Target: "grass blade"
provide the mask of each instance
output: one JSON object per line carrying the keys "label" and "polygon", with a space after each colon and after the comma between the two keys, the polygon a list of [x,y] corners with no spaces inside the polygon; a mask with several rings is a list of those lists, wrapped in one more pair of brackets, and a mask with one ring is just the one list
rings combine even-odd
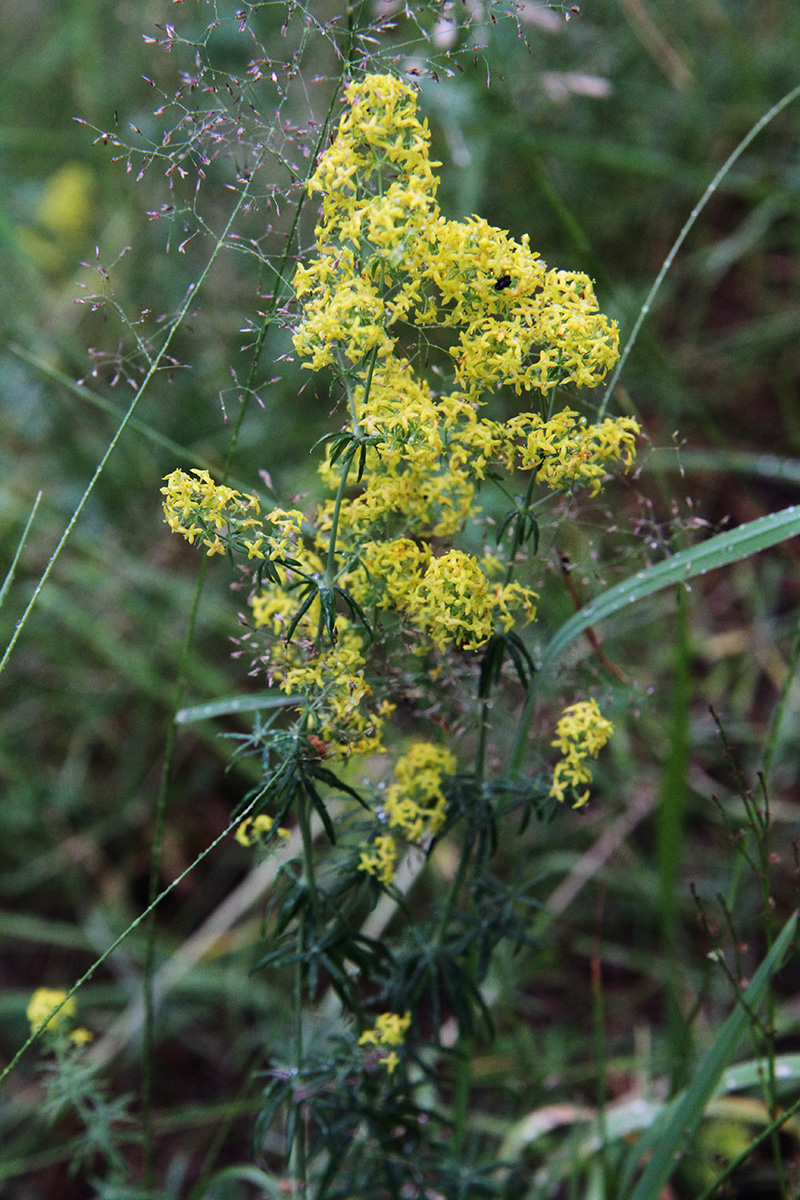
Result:
{"label": "grass blade", "polygon": [[30,531],[41,499],[42,493],[40,489],[37,495],[23,532],[18,543],[13,559],[0,589],[0,607],[1,609],[8,591],[12,583],[21,554]]}
{"label": "grass blade", "polygon": [[302,697],[288,695],[274,691],[270,691],[254,694],[245,694],[221,699],[194,706],[182,708],[175,714],[174,720],[176,724],[186,724],[196,721],[238,713],[293,706],[301,703]]}
{"label": "grass blade", "polygon": [[653,1146],[652,1155],[635,1189],[630,1195],[630,1200],[656,1200],[680,1158],[721,1078],[722,1074],[752,1019],[751,1015],[763,998],[773,975],[779,968],[797,928],[798,913],[794,912],[787,922],[738,1003],[701,1061],[690,1085],[666,1115],[664,1124],[656,1126],[653,1131],[657,1139],[646,1138],[636,1149],[639,1161],[648,1143]]}
{"label": "grass blade", "polygon": [[676,583],[684,582],[725,565],[741,560],[790,538],[800,533],[800,506],[792,506],[713,537],[700,545],[680,552],[609,589],[583,608],[562,626],[552,639],[542,659],[541,669],[545,670],[588,628],[630,604]]}

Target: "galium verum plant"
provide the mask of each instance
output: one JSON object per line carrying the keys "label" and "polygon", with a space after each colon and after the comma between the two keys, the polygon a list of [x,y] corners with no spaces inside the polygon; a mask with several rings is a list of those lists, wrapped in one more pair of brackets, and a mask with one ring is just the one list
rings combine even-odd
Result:
{"label": "galium verum plant", "polygon": [[[405,1170],[430,1180],[463,1140],[464,1099],[468,1089],[468,1045],[478,1012],[488,1019],[479,988],[497,941],[526,942],[529,893],[494,877],[490,862],[499,818],[517,809],[538,811],[566,798],[585,804],[594,758],[613,732],[592,699],[566,707],[552,743],[562,754],[554,773],[545,771],[546,749],[535,754],[537,771],[487,778],[490,698],[513,675],[527,688],[535,669],[521,632],[536,616],[537,596],[528,583],[538,543],[537,510],[555,493],[585,488],[596,496],[610,467],[632,464],[638,427],[630,417],[592,422],[561,400],[565,388],[592,388],[618,359],[617,325],[601,313],[587,275],[548,268],[524,237],[518,241],[478,217],[452,222],[440,212],[427,123],[418,118],[416,93],[391,74],[374,74],[348,85],[346,111],[308,186],[322,201],[314,254],[295,271],[294,346],[310,370],[330,372],[347,406],[346,424],[325,438],[320,474],[329,494],[312,513],[278,507],[263,513],[260,500],[214,483],[206,471],[172,472],[162,490],[171,529],[252,570],[250,649],[257,664],[287,699],[279,718],[261,719],[238,752],[260,754],[264,781],[242,802],[241,842],[286,838],[285,820],[297,822],[302,850],[282,871],[264,965],[294,964],[297,1003],[329,984],[341,1001],[343,1018],[313,1037],[297,1011],[293,1051],[282,1068],[274,1054],[261,1132],[286,1104],[296,1173],[316,1172],[319,1196],[358,1186],[360,1195],[388,1193]],[[390,939],[368,939],[358,927],[384,890],[396,896],[395,877],[404,857],[416,863],[449,833],[461,838],[460,862],[442,907]],[[441,1121],[420,1122],[419,1084],[439,1070],[442,1021],[453,1015],[462,1041],[455,1074],[453,1138],[440,1140]],[[479,489],[495,485],[510,504],[493,548],[483,547]],[[522,411],[503,421],[491,406],[501,389],[514,390]],[[356,787],[346,761],[371,755],[370,782]],[[478,687],[465,719],[463,699],[471,672]],[[322,852],[315,843],[314,813],[332,847]],[[395,760],[390,777],[380,780],[381,755]],[[460,745],[447,733],[459,715]]]}

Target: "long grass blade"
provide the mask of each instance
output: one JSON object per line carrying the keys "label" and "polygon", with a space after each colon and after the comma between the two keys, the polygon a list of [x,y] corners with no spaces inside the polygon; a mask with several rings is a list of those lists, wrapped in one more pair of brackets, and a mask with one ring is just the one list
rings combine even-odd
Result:
{"label": "long grass blade", "polygon": [[185,724],[226,715],[292,706],[301,703],[302,698],[272,691],[253,694],[247,694],[224,698],[206,703],[180,709],[175,715],[174,720],[176,724]]}
{"label": "long grass blade", "polygon": [[0,608],[2,608],[5,598],[12,583],[21,554],[30,531],[41,499],[42,493],[40,489],[37,495],[15,552],[14,557],[0,589]]}
{"label": "long grass blade", "polygon": [[797,928],[798,916],[796,911],[787,921],[769,953],[759,967],[737,1006],[728,1018],[700,1063],[690,1085],[676,1103],[668,1109],[664,1122],[654,1127],[652,1134],[636,1147],[636,1157],[628,1166],[635,1168],[646,1150],[652,1150],[652,1154],[638,1183],[630,1196],[630,1200],[656,1200],[678,1162],[741,1039],[765,995],[772,976],[780,967]]}
{"label": "long grass blade", "polygon": [[564,624],[553,637],[542,658],[541,669],[545,669],[559,659],[567,648],[588,628],[627,606],[677,583],[686,582],[707,572],[743,559],[800,534],[800,506],[793,506],[715,536],[698,546],[682,551],[659,563],[642,571],[603,593]]}
{"label": "long grass blade", "polygon": [[251,180],[248,180],[240,193],[223,230],[196,283],[187,292],[177,314],[169,326],[160,349],[154,357],[110,441],[68,522],[35,588],[27,606],[11,637],[0,660],[0,673],[4,669],[29,616],[33,609],[101,474],[135,412],[137,406],[159,370],[173,340],[192,306],[196,301],[198,293],[214,264],[240,211],[249,196]]}
{"label": "long grass blade", "polygon": [[605,413],[608,403],[654,300],[682,245],[702,211],[732,167],[759,134],[779,113],[800,96],[800,85],[797,85],[772,106],[752,127],[738,144],[712,179],[700,200],[690,214],[668,254],[641,308],[637,319],[625,345],[606,389],[599,411],[600,419]]}
{"label": "long grass blade", "polygon": [[524,707],[520,717],[509,760],[509,770],[512,774],[520,770],[524,760],[537,697],[537,682],[541,675],[559,659],[570,645],[589,628],[628,605],[680,582],[684,583],[707,572],[743,559],[788,539],[800,533],[800,506],[792,506],[711,538],[700,545],[678,553],[661,562],[643,570],[600,595],[568,620],[553,636],[539,663],[539,671],[529,687]]}

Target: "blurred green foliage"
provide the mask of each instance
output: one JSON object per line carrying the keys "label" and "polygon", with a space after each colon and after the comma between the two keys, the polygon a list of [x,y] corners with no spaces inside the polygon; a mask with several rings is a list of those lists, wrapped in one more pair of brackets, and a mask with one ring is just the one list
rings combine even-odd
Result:
{"label": "blurred green foliage", "polygon": [[[69,984],[146,903],[152,817],[181,646],[194,594],[199,559],[161,523],[159,481],[175,465],[222,467],[258,327],[318,125],[330,101],[346,19],[331,0],[302,7],[268,4],[0,0],[5,67],[0,85],[0,548],[9,564],[38,490],[44,498],[0,619],[4,646],[141,377],[147,352],[201,270],[235,200],[230,186],[263,133],[267,148],[254,203],[212,276],[102,476],[0,680],[0,939],[4,941],[3,1056],[20,1044],[30,989]],[[499,1046],[475,1062],[487,1121],[503,1123],[553,1098],[597,1100],[596,1045],[589,1027],[589,960],[603,963],[608,1098],[622,1093],[642,1070],[679,1076],[694,1033],[677,1044],[668,1006],[707,994],[704,1021],[719,1020],[730,993],[706,962],[688,885],[711,907],[718,892],[738,900],[736,933],[758,945],[759,898],[710,795],[742,834],[732,769],[708,710],[714,706],[752,784],[786,668],[798,603],[797,548],[792,545],[704,581],[690,596],[687,638],[675,638],[674,604],[662,596],[609,628],[605,648],[632,681],[614,694],[596,659],[578,668],[606,688],[617,728],[615,773],[631,786],[624,797],[600,790],[589,814],[534,830],[501,851],[510,872],[536,851],[544,896],[558,897],[586,853],[618,826],[620,834],[568,908],[554,903],[541,949],[500,965],[493,986]],[[780,1],[585,0],[580,12],[523,2],[507,16],[488,5],[416,6],[418,22],[395,5],[393,27],[363,46],[378,68],[416,71],[442,171],[441,209],[454,218],[476,213],[532,242],[549,264],[588,271],[625,336],[668,249],[715,170],[764,111],[797,83],[800,7]],[[800,106],[773,121],[727,178],[689,237],[628,364],[616,402],[642,419],[659,457],[642,448],[642,474],[597,502],[595,540],[555,520],[545,531],[542,588],[553,612],[572,613],[557,554],[568,555],[582,602],[640,560],[681,546],[697,529],[750,519],[788,504],[793,493],[767,469],[735,475],[725,469],[727,452],[800,458]],[[208,1151],[207,1124],[226,1103],[219,1162],[247,1160],[251,1097],[238,1091],[270,1021],[282,1020],[287,1000],[247,973],[259,925],[255,917],[177,992],[162,1029],[165,1075],[158,1093],[163,1167],[183,1196]],[[232,469],[249,490],[269,475],[282,501],[317,488],[308,448],[330,424],[326,381],[300,372],[279,321],[269,332]],[[173,774],[162,879],[167,883],[219,832],[247,783],[211,722],[181,732]],[[223,562],[209,569],[188,680],[189,703],[245,690],[249,663],[229,655],[242,601]],[[25,1122],[34,1067],[26,1060],[0,1121],[11,1196],[84,1195],[41,1129]],[[249,857],[234,845],[208,859],[163,906],[159,950],[166,959],[226,897],[248,869]],[[656,864],[653,800],[667,774],[687,803],[668,861],[679,862],[679,921],[664,944],[664,898]],[[133,937],[81,1001],[102,1023],[136,994],[141,948]],[[800,752],[793,730],[796,688],[773,772],[773,816],[782,831],[795,818]],[[676,784],[668,730],[675,673],[690,676],[688,770]],[[679,474],[681,445],[710,452],[701,471]],[[792,903],[792,865],[785,853],[775,883],[778,902]],[[128,1091],[135,1072],[123,1054],[114,1084]],[[311,245],[314,212],[300,221],[300,247]],[[787,1006],[780,1030],[796,1036],[797,1014]],[[472,13],[473,32],[447,23]]]}

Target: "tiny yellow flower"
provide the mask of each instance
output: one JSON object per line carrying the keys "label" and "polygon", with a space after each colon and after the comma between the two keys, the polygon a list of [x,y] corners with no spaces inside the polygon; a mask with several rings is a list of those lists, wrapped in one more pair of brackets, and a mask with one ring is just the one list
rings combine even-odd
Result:
{"label": "tiny yellow flower", "polygon": [[45,1029],[54,1030],[75,1015],[76,1006],[74,997],[70,997],[62,1006],[56,1014],[52,1016],[53,1010],[64,1000],[67,993],[63,990],[40,987],[34,992],[27,1007],[26,1014],[33,1033],[50,1016]]}
{"label": "tiny yellow flower", "polygon": [[379,835],[370,846],[361,850],[358,869],[374,876],[384,885],[388,885],[394,877],[398,853],[394,838],[386,835]]}
{"label": "tiny yellow flower", "polygon": [[[379,1047],[389,1046],[393,1047],[402,1046],[411,1021],[410,1010],[403,1015],[389,1012],[381,1014],[376,1018],[375,1027],[361,1034],[358,1044]],[[389,1054],[379,1059],[379,1063],[386,1066],[387,1072],[391,1075],[401,1060],[393,1048]]]}
{"label": "tiny yellow flower", "polygon": [[[260,841],[272,832],[275,820],[267,814],[260,814],[254,817],[247,817],[237,828],[234,835],[236,841],[243,846],[248,847],[255,842]],[[285,840],[289,840],[291,836],[288,830],[282,827],[277,827],[277,836]]]}
{"label": "tiny yellow flower", "polygon": [[388,1055],[379,1059],[380,1064],[387,1066],[386,1067],[388,1075],[392,1075],[400,1060],[395,1050],[392,1050]]}

